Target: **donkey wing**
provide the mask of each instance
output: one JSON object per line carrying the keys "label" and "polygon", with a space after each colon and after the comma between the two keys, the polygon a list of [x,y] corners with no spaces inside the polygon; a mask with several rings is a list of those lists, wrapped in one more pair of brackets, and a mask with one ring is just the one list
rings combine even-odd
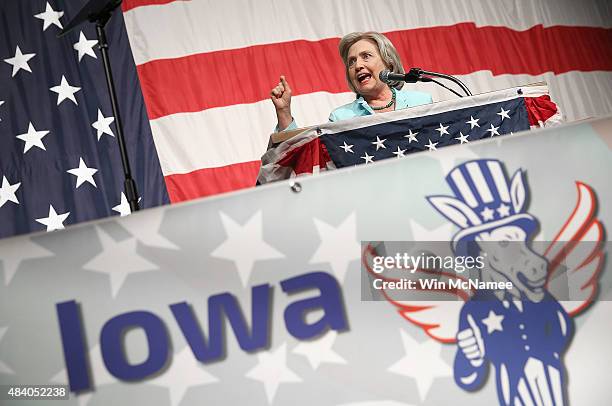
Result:
{"label": "donkey wing", "polygon": [[574,316],[585,310],[594,299],[598,289],[599,277],[602,268],[604,256],[602,245],[604,234],[603,226],[595,214],[597,205],[596,195],[590,186],[581,182],[576,182],[578,193],[577,203],[571,215],[546,250],[544,254],[550,263],[546,287],[561,303],[569,315]]}
{"label": "donkey wing", "polygon": [[[394,289],[386,287],[390,283],[398,283],[407,278],[399,278],[384,276],[373,271],[372,266],[372,258],[377,254],[376,249],[368,245],[364,250],[362,258],[364,267],[373,279],[377,279],[388,284],[378,283],[382,287],[380,291],[384,298],[394,306],[402,317],[418,327],[422,328],[427,335],[436,340],[443,343],[452,343],[456,342],[456,337],[461,309],[465,302],[474,294],[473,290],[449,287],[450,280],[457,280],[466,281],[466,279],[450,273],[433,270],[419,269],[413,273],[406,275],[408,279],[415,281],[416,289]],[[445,288],[430,287],[424,290],[419,282],[427,279],[436,280],[439,286],[444,286],[438,282],[444,282]]]}

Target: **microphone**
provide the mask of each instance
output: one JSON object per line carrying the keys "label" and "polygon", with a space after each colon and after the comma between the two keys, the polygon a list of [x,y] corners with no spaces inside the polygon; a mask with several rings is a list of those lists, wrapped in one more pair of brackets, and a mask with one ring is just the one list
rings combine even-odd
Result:
{"label": "microphone", "polygon": [[380,71],[379,78],[382,82],[389,84],[393,82],[405,82],[409,83],[424,82],[433,82],[449,90],[460,97],[462,97],[460,94],[444,85],[436,80],[432,79],[431,76],[446,79],[451,81],[458,85],[463,90],[467,96],[472,96],[472,94],[464,83],[453,76],[441,73],[426,71],[419,68],[411,68],[407,74],[389,72],[389,70]]}
{"label": "microphone", "polygon": [[400,73],[396,73],[386,70],[381,71],[379,75],[379,79],[383,82],[388,84],[391,82],[400,82],[415,83],[418,81],[430,81],[430,79],[425,77],[421,77],[422,71],[418,68],[412,68],[409,72],[404,74]]}

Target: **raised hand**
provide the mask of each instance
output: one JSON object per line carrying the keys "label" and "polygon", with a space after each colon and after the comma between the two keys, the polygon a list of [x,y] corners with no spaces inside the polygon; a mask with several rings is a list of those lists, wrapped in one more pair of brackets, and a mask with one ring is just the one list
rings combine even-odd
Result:
{"label": "raised hand", "polygon": [[281,75],[279,82],[270,92],[270,98],[274,104],[278,120],[279,130],[284,130],[293,120],[291,112],[291,99],[292,91],[285,77]]}

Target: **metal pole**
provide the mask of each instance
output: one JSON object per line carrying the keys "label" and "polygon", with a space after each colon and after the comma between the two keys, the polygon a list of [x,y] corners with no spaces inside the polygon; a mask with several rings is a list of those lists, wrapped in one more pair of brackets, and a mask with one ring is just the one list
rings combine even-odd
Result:
{"label": "metal pole", "polygon": [[116,121],[117,135],[117,139],[119,146],[122,164],[125,178],[124,185],[125,194],[129,203],[132,212],[139,210],[138,195],[136,184],[132,177],[120,114],[116,92],[114,86],[110,61],[108,53],[108,45],[105,33],[104,27],[110,16],[110,12],[108,15],[96,21],[96,28],[99,46],[101,52],[106,79],[110,97],[113,114]]}

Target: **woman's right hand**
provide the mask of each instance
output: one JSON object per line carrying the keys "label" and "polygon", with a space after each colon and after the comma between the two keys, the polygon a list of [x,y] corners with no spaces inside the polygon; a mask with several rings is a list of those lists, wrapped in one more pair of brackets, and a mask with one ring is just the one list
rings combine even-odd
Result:
{"label": "woman's right hand", "polygon": [[270,97],[275,107],[278,120],[278,126],[281,131],[285,129],[293,120],[291,113],[291,96],[292,92],[290,87],[284,76],[280,76],[279,84],[273,88],[270,93]]}

